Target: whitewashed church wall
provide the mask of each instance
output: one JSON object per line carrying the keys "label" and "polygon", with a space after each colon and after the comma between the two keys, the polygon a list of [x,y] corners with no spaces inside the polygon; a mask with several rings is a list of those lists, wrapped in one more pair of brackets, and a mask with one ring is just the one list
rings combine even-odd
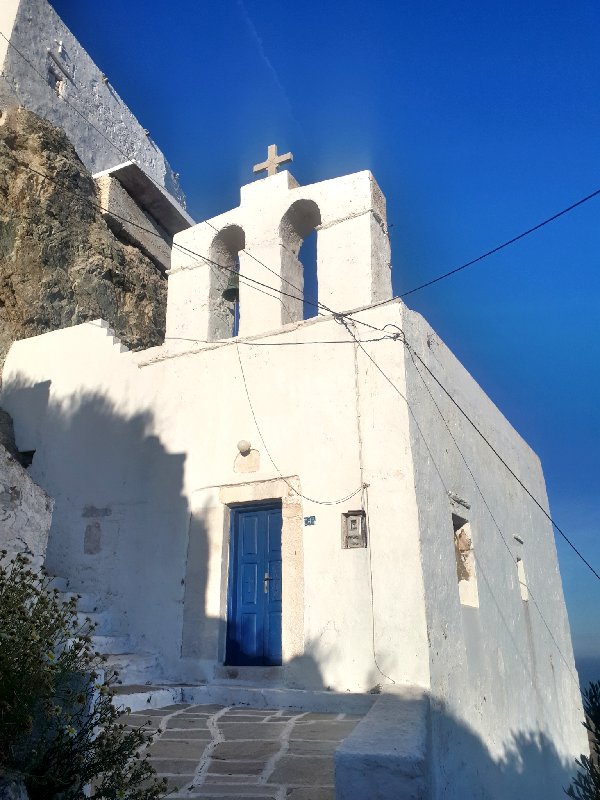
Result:
{"label": "whitewashed church wall", "polygon": [[139,375],[131,357],[113,337],[108,328],[96,323],[88,323],[14,343],[4,368],[3,403],[15,421],[15,434],[19,448],[36,451],[30,470],[32,478],[56,500],[46,560],[47,570],[69,579],[71,589],[98,594],[112,610],[120,633],[131,633],[135,651],[159,650],[171,658],[179,652],[182,564],[185,557],[188,511],[182,492],[184,454],[168,452],[157,435],[153,412],[138,390]]}
{"label": "whitewashed church wall", "polygon": [[[12,48],[3,39],[0,45],[0,64],[5,77],[0,78],[0,102],[23,105],[64,130],[90,173],[103,171],[129,160],[136,160],[145,171],[184,206],[184,197],[173,172],[162,153],[117,93],[110,82],[110,75],[106,81],[103,74],[46,0],[3,0],[0,10],[0,30],[11,38]],[[18,49],[32,64],[36,71],[13,48]]]}
{"label": "whitewashed church wall", "polygon": [[[277,468],[273,466],[258,433],[245,391],[234,341],[161,360],[161,348],[138,354],[122,353],[103,327],[89,323],[13,344],[5,366],[3,404],[14,416],[19,447],[36,450],[31,475],[57,499],[47,559],[49,568],[74,580],[76,589],[102,593],[121,614],[139,649],[160,651],[163,676],[178,679],[212,678],[225,618],[223,603],[226,518],[223,507],[216,513],[214,498],[200,516],[202,539],[196,542],[195,560],[188,564],[191,500],[212,487],[228,486],[229,497],[245,500],[252,485],[288,476],[307,497],[328,501],[348,495],[360,486],[353,345],[238,346],[257,422]],[[364,423],[365,473],[369,486],[371,551],[341,549],[341,512],[360,508],[359,496],[333,507],[303,499],[295,517],[315,516],[315,524],[301,528],[304,567],[301,579],[304,603],[301,637],[305,656],[295,655],[287,670],[291,684],[365,690],[386,682],[375,663],[395,682],[428,684],[428,671],[413,480],[407,458],[407,424],[393,397],[382,411],[371,384],[363,385],[360,403]],[[185,622],[183,608],[189,584],[192,595],[203,597],[207,612],[201,649],[180,662]],[[331,319],[303,323],[271,338],[276,341],[348,340],[347,332]],[[249,439],[261,462],[255,473],[235,472],[238,440]],[[402,378],[402,349],[396,346],[389,354],[391,372]],[[364,359],[360,363],[360,382],[373,381],[372,373]],[[373,454],[381,442],[388,442],[388,455],[377,462]],[[404,522],[398,533],[389,523],[390,515]]]}
{"label": "whitewashed church wall", "polygon": [[[300,491],[308,498],[327,501],[346,496],[360,486],[353,345],[259,346],[239,345],[239,352],[258,425],[277,468],[273,466],[258,433],[245,392],[235,343],[230,342],[142,367],[149,393],[156,387],[152,403],[170,436],[170,448],[176,451],[187,449],[186,495],[201,495],[205,487],[235,484],[245,485],[277,478],[280,473],[292,480],[299,476]],[[419,629],[422,610],[416,528],[404,529],[413,546],[399,545],[387,521],[389,510],[405,515],[408,502],[412,502],[416,521],[413,483],[408,469],[400,484],[397,465],[406,453],[406,438],[390,451],[390,460],[372,461],[371,491],[374,520],[370,534],[379,551],[373,557],[375,612],[372,608],[369,551],[341,549],[341,512],[360,507],[360,496],[331,507],[302,498],[301,516],[316,516],[315,525],[303,527],[305,659],[293,662],[290,671],[334,689],[369,688],[386,682],[374,662],[372,638],[375,624],[376,656],[380,666],[398,682],[428,682],[424,617]],[[214,501],[207,500],[206,547],[211,554],[207,585],[212,587],[210,602],[214,612],[221,600],[214,586],[222,587],[223,518],[214,514]],[[345,330],[329,319],[292,326],[284,333],[267,337],[267,342],[349,340]],[[401,439],[400,422],[394,422],[394,409],[387,408],[367,424],[366,438],[376,435],[389,443]],[[250,474],[234,473],[238,440],[247,439],[260,454],[260,470]],[[370,415],[375,402],[372,385],[363,389]],[[407,567],[408,578],[398,586],[398,557]],[[217,658],[216,641],[210,637],[212,652],[203,653],[207,663]],[[396,347],[393,356],[402,358],[402,349]],[[157,387],[171,386],[171,395]]]}
{"label": "whitewashed church wall", "polygon": [[[573,773],[573,758],[587,748],[582,708],[552,529],[545,517],[420,364],[416,362],[470,468],[471,476],[410,358],[406,360],[408,397],[414,416],[410,423],[419,513],[430,658],[432,707],[431,767],[435,798],[560,798]],[[544,507],[548,508],[540,461],[420,316],[406,310],[401,324],[411,345]],[[460,603],[452,512],[470,523],[479,607]],[[529,600],[522,600],[516,558],[521,558],[529,590]],[[448,491],[464,502],[451,501]]]}

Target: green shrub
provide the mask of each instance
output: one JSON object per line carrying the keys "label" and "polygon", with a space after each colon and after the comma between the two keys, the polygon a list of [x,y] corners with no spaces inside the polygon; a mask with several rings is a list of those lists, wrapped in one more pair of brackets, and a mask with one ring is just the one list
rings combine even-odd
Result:
{"label": "green shrub", "polygon": [[600,730],[600,682],[592,682],[583,693],[583,703],[587,721],[583,723],[590,735],[590,757],[582,754],[576,762],[580,768],[571,785],[565,792],[568,796],[577,800],[600,800],[600,741],[598,737]]}
{"label": "green shrub", "polygon": [[98,800],[154,800],[165,792],[164,782],[156,781],[154,768],[139,751],[152,740],[151,732],[143,727],[128,731],[119,721],[119,715],[112,702],[117,676],[115,672],[102,676],[102,658],[93,649],[91,637],[93,626],[88,619],[82,626],[78,620],[76,597],[64,603],[46,575],[37,575],[29,568],[27,559],[21,555],[8,562],[3,551],[0,555],[0,771],[21,774],[31,800],[83,800],[85,785],[91,786],[89,796]]}

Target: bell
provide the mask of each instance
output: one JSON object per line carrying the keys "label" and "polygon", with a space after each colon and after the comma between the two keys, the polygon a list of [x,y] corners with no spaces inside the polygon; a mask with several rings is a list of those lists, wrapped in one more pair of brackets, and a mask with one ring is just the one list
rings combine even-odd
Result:
{"label": "bell", "polygon": [[239,301],[239,273],[236,271],[230,271],[229,277],[227,285],[223,291],[222,296],[225,301],[234,303]]}

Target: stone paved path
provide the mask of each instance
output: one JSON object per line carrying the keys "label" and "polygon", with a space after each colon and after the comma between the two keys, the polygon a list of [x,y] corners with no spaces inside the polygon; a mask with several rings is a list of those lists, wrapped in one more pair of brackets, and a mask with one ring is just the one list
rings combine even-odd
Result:
{"label": "stone paved path", "polygon": [[166,777],[169,783],[169,798],[203,798],[207,800],[246,798],[257,800],[334,800],[333,777],[333,753],[339,744],[353,729],[361,717],[352,715],[301,712],[294,710],[260,710],[243,707],[177,705],[165,708],[137,712],[122,718],[127,725],[136,727],[148,723],[159,732],[150,748],[150,758],[159,775]]}

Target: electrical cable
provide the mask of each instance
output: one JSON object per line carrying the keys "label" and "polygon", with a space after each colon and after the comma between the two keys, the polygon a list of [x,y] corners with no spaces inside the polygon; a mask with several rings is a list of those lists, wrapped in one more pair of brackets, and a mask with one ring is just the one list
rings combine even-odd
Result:
{"label": "electrical cable", "polygon": [[[566,214],[579,206],[600,195],[600,188],[541,222],[474,259],[410,290],[388,300],[373,304],[371,308],[386,304],[396,299],[400,299],[453,275],[477,263],[527,236]],[[560,527],[554,521],[537,500],[469,418],[448,392],[446,392],[453,401],[517,481],[545,515],[567,543],[600,581],[600,575],[590,564]],[[353,312],[338,313],[333,311],[322,303],[312,301],[308,298],[292,295],[269,285],[243,275],[244,285],[254,284],[263,288],[294,299],[305,302],[314,307],[322,308],[337,319],[345,318],[352,318]],[[90,119],[65,98],[62,100],[71,108],[119,152],[127,159],[135,161],[103,132],[92,123]],[[220,264],[177,243],[173,242],[173,247],[177,247],[181,251],[218,268],[237,273],[237,271]],[[146,232],[159,237],[164,240],[161,235],[113,212],[91,203],[102,211]],[[18,54],[45,83],[44,77],[24,54],[0,31],[0,35]],[[20,161],[8,150],[7,154],[23,167],[50,181],[55,180]],[[277,273],[251,254],[244,250],[253,259],[275,275]],[[153,177],[145,173],[156,186],[160,186]],[[355,320],[360,324],[376,329],[363,321]],[[422,362],[426,369],[430,371],[426,364]],[[287,280],[286,282],[301,291]],[[436,376],[431,373],[436,381]],[[274,296],[264,292],[268,296]]]}
{"label": "electrical cable", "polygon": [[[465,466],[502,541],[508,552],[512,562],[516,565],[517,560],[510,547],[497,520],[494,515],[464,454],[461,449],[428,385],[420,371],[412,355],[412,353],[409,349],[409,354],[416,371],[420,378],[443,423],[446,430],[453,442]],[[569,672],[578,686],[579,682],[573,673],[569,664],[558,644],[536,601],[531,589],[527,586],[529,593],[534,601],[540,616],[556,648]]]}
{"label": "electrical cable", "polygon": [[[341,323],[363,352],[394,390],[406,403],[410,413],[417,425],[418,430],[436,470],[447,492],[447,489],[440,470],[419,424],[406,397],[398,388],[392,380],[362,345],[360,339],[356,338],[347,321],[343,319]],[[488,504],[471,469],[434,398],[425,382],[424,383],[427,390],[443,421],[447,431],[451,437],[472,479],[495,526],[514,564],[514,557],[509,545]],[[535,601],[538,612],[572,678],[579,685],[578,681],[574,675],[568,662],[561,650],[548,624],[542,614],[539,604]],[[413,362],[422,380],[423,379],[414,361]],[[529,591],[533,599],[533,594],[528,586]]]}
{"label": "electrical cable", "polygon": [[[414,349],[415,355],[477,432],[514,478],[548,519],[557,531],[582,561],[600,581],[600,575],[583,555],[563,530],[553,519],[484,435],[429,368]],[[210,266],[236,273],[244,284],[272,298],[277,296],[269,293],[273,292],[299,300],[303,298],[287,293],[282,290],[248,277],[239,275],[237,271],[220,264],[190,249],[173,242],[173,246],[185,253],[205,262]],[[382,328],[377,327],[353,317],[356,312],[335,312],[322,304],[317,305],[326,309],[338,322],[345,319],[350,319],[354,322],[377,332],[385,333],[385,327],[392,327],[397,329],[398,335],[391,338],[400,338],[407,348],[411,347],[401,329],[393,323],[389,323]],[[102,212],[108,213],[125,222],[163,239],[161,235],[111,211],[92,201],[84,195],[90,204]],[[18,159],[10,150],[4,152],[22,167],[51,182],[58,184],[57,180],[51,176],[45,174]],[[70,191],[76,191],[73,187],[67,186]],[[21,214],[21,218],[29,218]],[[375,304],[371,308],[383,304]]]}
{"label": "electrical cable", "polygon": [[363,488],[362,484],[355,491],[337,500],[322,500],[309,497],[298,491],[283,474],[275,462],[265,442],[260,426],[259,426],[249,392],[245,372],[243,366],[239,349],[236,343],[237,354],[246,395],[253,420],[263,446],[273,466],[281,478],[296,495],[308,501],[316,504],[329,506],[338,505],[345,502],[358,494]]}
{"label": "electrical cable", "polygon": [[360,475],[360,482],[362,487],[361,498],[361,504],[365,513],[366,533],[368,540],[366,547],[368,554],[369,576],[369,586],[371,601],[371,642],[373,661],[380,675],[390,681],[392,685],[396,685],[396,680],[383,671],[378,662],[376,648],[373,575],[372,562],[372,548],[371,531],[368,498],[368,492],[369,484],[365,482],[364,473],[363,439],[360,406],[360,389],[358,359],[358,347],[356,341],[348,343],[353,343],[353,350],[356,417],[357,427],[358,452]]}
{"label": "electrical cable", "polygon": [[[490,449],[526,493],[581,560],[600,581],[600,575],[579,550],[572,541],[527,487],[488,439],[451,394],[408,341],[404,332],[396,323],[388,323],[381,328],[370,325],[359,320],[353,321],[364,325],[370,329],[384,333],[386,328],[393,328],[398,332],[390,338],[400,340],[406,347],[419,361],[461,413]],[[354,319],[350,313],[337,316],[349,319]]]}
{"label": "electrical cable", "polygon": [[592,199],[600,195],[600,189],[598,189],[539,223],[479,256],[449,271],[414,288],[404,292],[397,296],[403,298],[432,285],[461,271],[466,269],[511,245],[552,222]]}
{"label": "electrical cable", "polygon": [[415,356],[460,412],[521,487],[572,549],[593,574],[600,580],[600,575],[582,554],[533,494],[521,480],[483,433],[473,420],[469,416],[414,349],[404,337],[404,342],[410,354]]}
{"label": "electrical cable", "polygon": [[[472,472],[446,422],[413,358],[413,353],[419,360],[446,394],[465,417],[523,489],[549,520],[563,538],[600,581],[600,576],[551,517],[499,454],[475,424],[468,416],[425,363],[409,344],[404,336],[403,341],[408,350],[416,370],[421,378],[438,410],[476,486],[500,535],[512,558],[512,553],[474,477]],[[590,194],[518,235],[495,247],[478,257],[397,296],[403,298],[443,280],[476,264],[545,226],[599,195],[600,188]],[[298,495],[311,502],[332,505],[344,502],[362,491],[366,494],[366,486],[361,482],[361,487],[346,497],[336,501],[321,501],[307,497],[301,494],[285,479],[276,465],[265,443],[256,418],[249,394],[240,354],[238,346],[237,352],[246,393],[256,427],[264,447],[273,465],[290,488]],[[392,381],[353,335],[345,321],[345,317],[350,317],[350,314],[337,314],[322,304],[314,302],[307,298],[290,295],[276,288],[248,278],[255,285],[250,288],[263,287],[285,296],[292,297],[297,300],[301,300],[318,308],[323,307],[328,313],[332,313],[337,322],[341,321],[350,333],[356,343],[390,384],[396,389]],[[85,115],[64,97],[64,102],[70,107],[115,149],[123,155],[126,159],[130,160],[130,156],[118,146]],[[0,34],[5,40],[38,75],[45,82],[44,77],[13,43],[0,30]],[[243,248],[244,252],[258,263],[294,288],[302,294],[301,290],[289,281],[281,276]],[[223,270],[223,266],[201,255],[173,243],[173,246],[178,246],[182,251],[187,252],[209,264]],[[102,212],[109,213],[118,218],[147,232],[159,236],[161,235],[122,217],[115,213],[99,207]],[[568,665],[539,609],[537,602],[528,587],[539,613],[559,652],[564,661]],[[375,664],[382,675],[390,680],[395,681],[380,670],[375,657],[375,650],[373,650]],[[40,176],[51,181],[50,177],[38,172]],[[150,180],[158,186],[157,182],[151,176],[147,175]],[[254,343],[244,342],[258,347],[259,343]],[[373,649],[374,647],[374,628],[373,630]],[[215,230],[211,223],[206,222]],[[28,165],[21,164],[29,169]],[[32,168],[32,172],[37,172]]]}
{"label": "electrical cable", "polygon": [[[103,213],[107,213],[116,218],[164,241],[163,235],[144,226],[90,200],[87,195],[81,192],[82,197],[86,198],[90,205]],[[279,294],[298,300],[303,298],[287,293],[280,289],[247,276],[239,275],[240,279],[243,284],[259,290],[257,286],[275,293],[262,292],[268,296],[275,298]],[[219,263],[180,244],[173,242],[171,247],[206,263],[211,267],[240,275],[237,271]],[[60,182],[53,177],[43,173],[18,159],[10,150],[6,150],[3,154],[11,158],[23,168],[59,186]],[[67,189],[73,193],[80,191],[66,184]],[[31,217],[21,214],[20,218],[29,219],[35,222]]]}

